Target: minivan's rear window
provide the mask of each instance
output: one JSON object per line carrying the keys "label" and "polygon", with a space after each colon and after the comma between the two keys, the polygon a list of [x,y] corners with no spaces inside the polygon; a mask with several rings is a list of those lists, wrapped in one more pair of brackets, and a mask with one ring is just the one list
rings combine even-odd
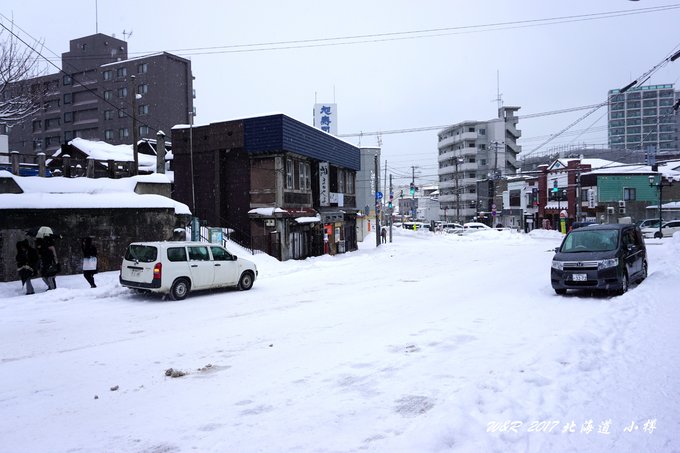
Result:
{"label": "minivan's rear window", "polygon": [[156,261],[157,257],[157,248],[153,246],[131,244],[126,251],[124,258],[129,261],[135,261],[141,262],[148,263]]}

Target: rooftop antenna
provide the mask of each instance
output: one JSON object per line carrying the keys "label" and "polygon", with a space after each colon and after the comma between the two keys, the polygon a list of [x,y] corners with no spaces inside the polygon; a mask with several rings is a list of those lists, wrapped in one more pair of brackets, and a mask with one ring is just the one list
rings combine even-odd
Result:
{"label": "rooftop antenna", "polygon": [[95,0],[95,28],[97,34],[98,32],[98,4],[97,0]]}
{"label": "rooftop antenna", "polygon": [[336,101],[336,96],[335,85],[333,85],[333,102],[335,105]]}
{"label": "rooftop antenna", "polygon": [[380,132],[378,132],[377,135],[377,141],[378,147],[382,148],[382,137]]}
{"label": "rooftop antenna", "polygon": [[133,30],[129,31],[131,32],[126,32],[124,29],[122,33],[123,35],[125,41],[126,41],[132,36],[133,32]]}
{"label": "rooftop antenna", "polygon": [[498,117],[501,118],[501,110],[503,106],[502,93],[500,93],[500,91],[499,70],[497,68],[497,95],[496,99],[493,100],[497,102],[498,112]]}

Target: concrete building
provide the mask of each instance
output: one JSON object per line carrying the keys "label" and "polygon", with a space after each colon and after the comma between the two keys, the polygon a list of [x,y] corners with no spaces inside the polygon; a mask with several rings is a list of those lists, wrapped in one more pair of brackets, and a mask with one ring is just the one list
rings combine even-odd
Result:
{"label": "concrete building", "polygon": [[167,132],[175,125],[190,123],[190,114],[193,110],[193,77],[189,60],[164,52],[129,59],[127,42],[102,34],[70,40],[70,50],[62,54],[62,72],[32,79],[30,84],[43,94],[42,109],[32,116],[10,127],[0,125],[0,134],[8,133],[10,150],[26,154],[43,152],[49,155],[74,138],[105,141],[112,144],[129,144],[135,139],[154,138],[159,130]]}
{"label": "concrete building", "polygon": [[475,217],[479,211],[491,210],[489,203],[493,196],[488,196],[484,199],[479,199],[477,192],[477,180],[488,178],[493,181],[503,176],[517,174],[517,154],[521,152],[521,147],[516,144],[522,132],[517,129],[518,117],[514,114],[520,108],[507,106],[499,109],[498,118],[487,121],[466,121],[455,124],[439,132],[438,137],[439,188],[440,220],[444,220],[445,212],[448,220],[467,221]]}
{"label": "concrete building", "polygon": [[[641,86],[621,93],[619,89],[609,90],[608,127],[608,141],[610,148],[646,151],[652,146],[658,154],[678,149],[677,119],[673,111],[673,105],[678,96],[673,84]],[[644,155],[640,152],[637,162],[643,161]]]}

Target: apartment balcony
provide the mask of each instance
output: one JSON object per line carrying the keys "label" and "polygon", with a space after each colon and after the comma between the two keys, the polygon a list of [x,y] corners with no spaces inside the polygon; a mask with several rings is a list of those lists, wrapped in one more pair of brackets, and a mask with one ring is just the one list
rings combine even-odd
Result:
{"label": "apartment balcony", "polygon": [[465,141],[472,141],[477,140],[478,136],[477,132],[463,132],[465,133],[458,134],[444,139],[438,142],[438,147],[443,148],[458,143]]}

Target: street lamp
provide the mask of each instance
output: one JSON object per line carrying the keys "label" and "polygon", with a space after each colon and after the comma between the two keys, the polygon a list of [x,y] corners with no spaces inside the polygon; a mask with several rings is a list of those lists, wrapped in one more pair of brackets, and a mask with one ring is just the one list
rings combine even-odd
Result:
{"label": "street lamp", "polygon": [[137,142],[138,142],[137,119],[137,97],[136,76],[131,74],[132,90],[132,125],[133,147],[133,157],[134,163],[133,174],[136,175],[139,173],[139,168],[138,147]]}
{"label": "street lamp", "polygon": [[[662,215],[662,192],[664,184],[663,176],[660,173],[658,182],[656,182],[656,176],[650,174],[648,177],[650,187],[657,187],[658,193],[659,224],[659,232],[655,233],[655,237],[659,238],[663,238],[662,228],[662,224],[663,220]],[[672,181],[669,179],[666,185],[670,187],[672,185]]]}

